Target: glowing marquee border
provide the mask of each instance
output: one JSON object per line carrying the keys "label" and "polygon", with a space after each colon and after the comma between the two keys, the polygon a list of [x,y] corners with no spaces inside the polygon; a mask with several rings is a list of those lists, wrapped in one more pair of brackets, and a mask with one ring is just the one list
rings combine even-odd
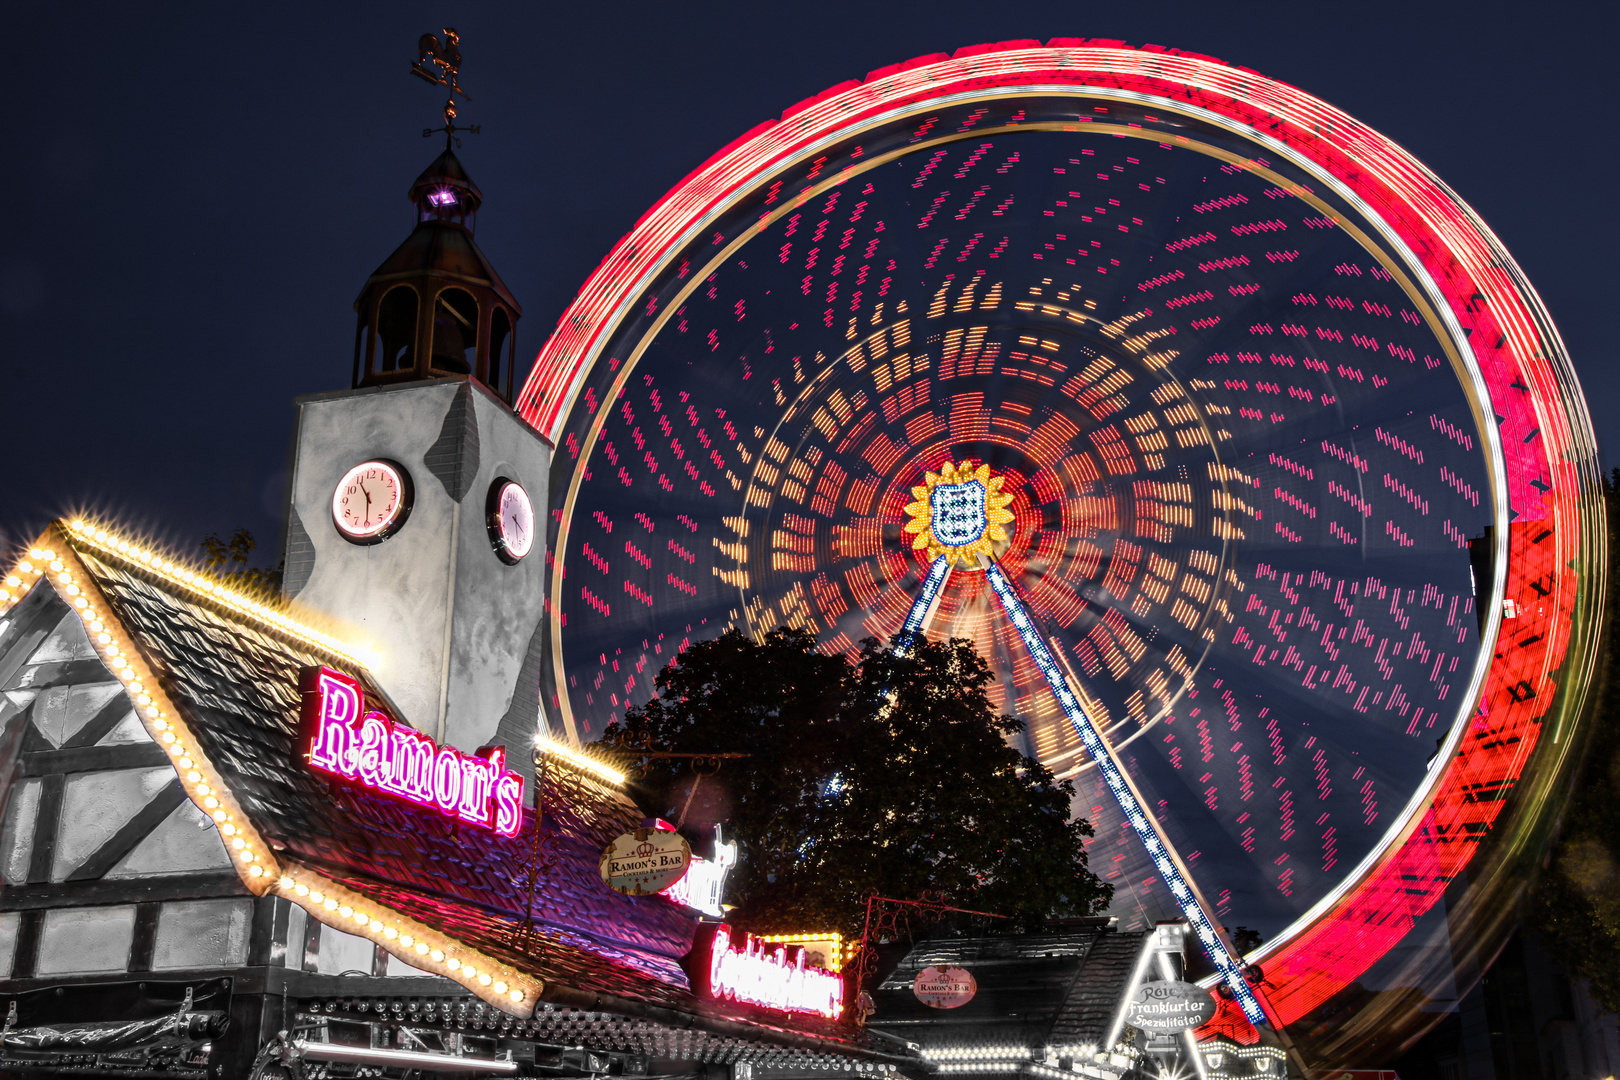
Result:
{"label": "glowing marquee border", "polygon": [[522,825],[523,778],[505,767],[506,748],[496,746],[471,756],[449,746],[440,747],[427,734],[394,722],[381,712],[365,709],[365,692],[358,680],[328,667],[314,667],[304,670],[300,682],[308,762],[312,768],[377,793],[397,798],[509,837],[517,835]]}
{"label": "glowing marquee border", "polygon": [[215,606],[269,634],[341,662],[355,662],[358,651],[323,631],[310,627],[173,559],[156,546],[132,541],[82,519],[52,522],[0,581],[0,631],[16,607],[43,584],[71,607],[107,669],[121,682],[149,736],[172,759],[171,766],[191,801],[211,819],[244,886],[255,895],[279,894],[322,923],[369,940],[418,967],[448,977],[506,1013],[523,1018],[531,1016],[543,984],[540,979],[275,852],[259,832],[193,734],[184,711],[170,697],[135,636],[122,624],[81,558],[81,549],[152,576],[177,594]]}
{"label": "glowing marquee border", "polygon": [[[1597,642],[1589,613],[1600,606],[1606,541],[1598,505],[1595,441],[1573,369],[1546,308],[1506,250],[1473,211],[1404,149],[1341,111],[1294,87],[1200,54],[1099,38],[983,44],[892,65],[803,101],[721,149],[648,211],[587,281],[542,350],[518,400],[520,414],[555,443],[585,378],[613,334],[669,260],[715,218],[789,165],[877,120],[924,110],[943,99],[1041,89],[1082,90],[1204,112],[1297,156],[1333,178],[1406,247],[1433,283],[1447,320],[1464,333],[1501,436],[1502,472],[1496,494],[1514,521],[1505,537],[1500,600],[1508,607],[1492,663],[1429,804],[1408,818],[1406,828],[1333,903],[1314,910],[1263,949],[1273,1005],[1285,1023],[1304,1015],[1355,979],[1407,933],[1474,857],[1478,837],[1491,829],[1543,737],[1560,756],[1571,742],[1564,728],[1577,714]],[[1549,716],[1565,672],[1573,673],[1573,690]]]}

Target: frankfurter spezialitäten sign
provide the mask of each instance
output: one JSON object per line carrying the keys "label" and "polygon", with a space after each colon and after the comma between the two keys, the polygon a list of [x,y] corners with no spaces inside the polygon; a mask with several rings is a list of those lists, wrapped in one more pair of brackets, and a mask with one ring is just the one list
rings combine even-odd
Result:
{"label": "frankfurter spezialit\u00e4ten sign", "polygon": [[1158,1033],[1176,1033],[1201,1026],[1215,1014],[1216,1006],[1208,992],[1194,984],[1177,981],[1161,981],[1141,984],[1126,1009],[1126,1022],[1140,1030]]}

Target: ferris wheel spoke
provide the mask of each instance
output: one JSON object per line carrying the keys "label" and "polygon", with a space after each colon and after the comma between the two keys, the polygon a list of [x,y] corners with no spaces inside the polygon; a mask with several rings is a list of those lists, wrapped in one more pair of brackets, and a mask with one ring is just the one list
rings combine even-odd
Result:
{"label": "ferris wheel spoke", "polygon": [[951,560],[943,555],[934,559],[897,637],[897,652],[903,655],[909,653],[915,642],[924,635],[938,609],[940,599],[951,574]]}
{"label": "ferris wheel spoke", "polygon": [[1208,908],[1185,865],[1169,843],[1131,780],[1084,709],[1078,697],[1041,636],[1011,581],[1002,572],[998,563],[992,562],[984,573],[1059,704],[1101,772],[1109,788],[1219,972],[1252,1024],[1266,1023],[1265,1013],[1217,925],[1208,915]]}

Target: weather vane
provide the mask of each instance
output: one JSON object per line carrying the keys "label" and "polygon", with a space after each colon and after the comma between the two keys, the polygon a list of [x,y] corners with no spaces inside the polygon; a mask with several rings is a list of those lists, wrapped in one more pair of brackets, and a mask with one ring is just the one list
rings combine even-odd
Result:
{"label": "weather vane", "polygon": [[411,68],[412,73],[434,85],[446,87],[451,93],[443,108],[445,127],[423,129],[423,138],[442,131],[447,135],[447,146],[460,144],[456,131],[479,134],[481,125],[458,127],[453,123],[457,114],[456,95],[469,102],[472,98],[459,86],[459,69],[461,62],[459,35],[455,29],[447,27],[442,30],[444,37],[442,44],[436,35],[429,33],[421,36],[418,43],[418,58]]}

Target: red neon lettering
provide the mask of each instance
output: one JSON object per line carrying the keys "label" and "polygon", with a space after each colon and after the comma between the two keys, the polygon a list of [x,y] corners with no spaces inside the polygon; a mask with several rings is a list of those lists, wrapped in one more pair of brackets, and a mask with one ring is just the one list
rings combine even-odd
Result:
{"label": "red neon lettering", "polygon": [[358,726],[357,737],[350,744],[356,772],[363,783],[372,787],[380,787],[390,771],[387,752],[390,740],[389,723],[383,715],[374,711],[365,713]]}
{"label": "red neon lettering", "polygon": [[349,676],[325,667],[309,669],[303,678],[304,718],[309,740],[307,756],[311,767],[371,789],[511,837],[521,830],[524,779],[506,768],[505,747],[485,747],[472,756],[450,747],[440,747],[426,734],[396,723],[381,711],[363,711],[364,693],[360,684]]}
{"label": "red neon lettering", "polygon": [[478,757],[464,758],[462,762],[463,774],[458,814],[463,820],[493,828],[492,816],[498,816],[494,802],[495,786],[504,770],[505,747],[481,747]]}
{"label": "red neon lettering", "polygon": [[393,742],[391,767],[384,790],[424,805],[432,802],[431,766],[436,746],[431,738],[413,729],[397,726],[392,731]]}
{"label": "red neon lettering", "polygon": [[[309,758],[312,765],[324,771],[352,777],[347,749],[350,725],[359,717],[361,696],[358,684],[347,677],[323,668],[318,670],[314,677],[317,706],[320,711],[316,720],[317,736],[311,746]],[[306,713],[310,709],[306,698]]]}
{"label": "red neon lettering", "polygon": [[448,815],[455,815],[458,806],[461,786],[460,754],[451,747],[441,747],[434,758],[433,767],[433,785],[434,801],[439,810]]}
{"label": "red neon lettering", "polygon": [[494,828],[500,835],[515,836],[521,827],[522,801],[522,778],[505,771],[496,781],[495,792],[496,818]]}
{"label": "red neon lettering", "polygon": [[769,948],[744,933],[740,949],[732,946],[730,926],[722,925],[715,930],[707,965],[707,990],[711,996],[789,1012],[808,1013],[836,1020],[843,1012],[844,983],[839,975],[818,967],[806,967],[804,948],[781,945]]}

